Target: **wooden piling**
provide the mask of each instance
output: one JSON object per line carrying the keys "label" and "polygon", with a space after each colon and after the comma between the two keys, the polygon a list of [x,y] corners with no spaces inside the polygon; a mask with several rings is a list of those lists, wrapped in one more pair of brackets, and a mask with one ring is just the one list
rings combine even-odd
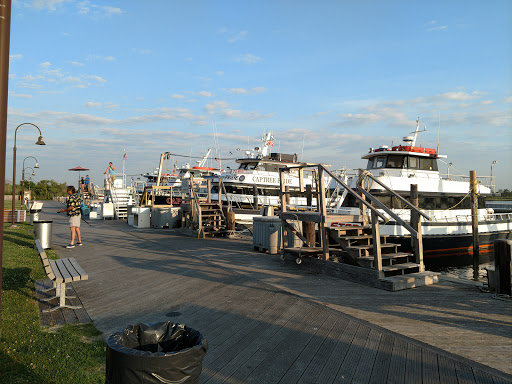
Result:
{"label": "wooden piling", "polygon": [[312,186],[313,185],[309,184],[305,186],[306,190],[306,200],[307,200],[306,204],[308,207],[312,207],[313,203],[312,204],[313,198]]}
{"label": "wooden piling", "polygon": [[[423,252],[422,235],[421,218],[419,213],[412,209],[410,218],[411,222],[411,226],[417,233],[417,237],[411,235],[413,252],[415,256],[415,262],[420,265],[420,271],[424,271],[423,262]],[[410,201],[415,207],[419,206],[418,184],[410,184]]]}
{"label": "wooden piling", "polygon": [[478,282],[479,278],[479,246],[478,213],[477,183],[476,171],[472,170],[470,172],[470,195],[471,211],[472,223],[473,245],[473,279]]}
{"label": "wooden piling", "polygon": [[304,237],[308,240],[308,242],[313,246],[315,245],[316,237],[315,226],[315,222],[302,221],[302,228]]}
{"label": "wooden piling", "polygon": [[511,277],[512,261],[511,257],[512,251],[512,240],[494,240],[494,253],[495,273],[497,278],[496,285],[496,293],[512,296]]}
{"label": "wooden piling", "polygon": [[235,213],[232,211],[228,211],[230,212],[226,212],[227,230],[230,231],[234,231],[235,229]]}

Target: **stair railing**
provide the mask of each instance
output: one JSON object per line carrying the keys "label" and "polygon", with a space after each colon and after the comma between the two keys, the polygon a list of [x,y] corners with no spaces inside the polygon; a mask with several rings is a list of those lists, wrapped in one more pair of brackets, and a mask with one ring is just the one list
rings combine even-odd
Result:
{"label": "stair railing", "polygon": [[[414,204],[408,201],[370,174],[362,170],[360,172],[375,181],[392,195],[407,205],[411,208],[411,219],[412,226],[408,224],[376,198],[370,193],[360,186],[357,187],[357,191],[352,188],[331,171],[321,164],[306,164],[306,165],[284,168],[280,169],[280,195],[282,212],[287,212],[285,195],[286,193],[284,185],[284,173],[292,169],[300,169],[299,175],[304,168],[317,168],[317,172],[318,182],[316,183],[318,200],[317,208],[320,214],[320,226],[323,249],[324,260],[327,260],[329,256],[328,243],[328,237],[326,229],[326,204],[324,178],[324,172],[331,176],[333,180],[340,184],[360,203],[361,207],[362,216],[366,216],[366,209],[370,210],[371,214],[372,232],[373,236],[374,264],[381,277],[382,275],[382,263],[380,243],[379,218],[386,223],[390,220],[377,209],[380,208],[399,224],[403,226],[411,233],[416,261],[420,266],[421,271],[423,268],[423,251],[422,246],[421,215],[429,221],[432,219],[429,216],[417,208],[417,186],[412,186],[411,197],[416,199]],[[376,206],[374,206],[365,199],[369,200]]]}

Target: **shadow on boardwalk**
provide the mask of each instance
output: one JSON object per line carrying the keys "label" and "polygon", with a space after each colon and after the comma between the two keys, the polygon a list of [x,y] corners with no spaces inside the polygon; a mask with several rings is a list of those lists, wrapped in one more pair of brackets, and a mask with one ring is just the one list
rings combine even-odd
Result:
{"label": "shadow on boardwalk", "polygon": [[333,381],[360,382],[500,382],[511,377],[457,355],[506,371],[510,368],[512,346],[510,340],[511,315],[510,304],[497,301],[471,287],[448,283],[412,290],[392,293],[309,272],[290,262],[280,261],[279,256],[255,253],[249,241],[220,239],[200,240],[182,236],[174,230],[136,230],[121,222],[93,222],[91,227],[83,226],[84,247],[68,250],[58,247],[67,244],[69,235],[63,218],[54,228],[55,247],[61,257],[74,256],[89,274],[90,280],[75,284],[75,288],[94,323],[105,335],[136,322],[179,321],[199,330],[207,337],[211,348],[206,357],[202,382],[253,383],[299,382],[326,383]]}

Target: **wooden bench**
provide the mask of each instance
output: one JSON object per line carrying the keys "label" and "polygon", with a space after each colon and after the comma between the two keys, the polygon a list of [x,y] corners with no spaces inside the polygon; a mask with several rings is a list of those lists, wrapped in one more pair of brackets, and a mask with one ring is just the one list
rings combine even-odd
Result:
{"label": "wooden bench", "polygon": [[88,280],[88,274],[82,269],[74,258],[68,258],[53,260],[49,260],[38,238],[35,241],[35,246],[40,256],[47,277],[53,281],[53,287],[43,290],[45,292],[55,289],[55,295],[41,300],[42,301],[49,301],[59,297],[59,304],[42,312],[50,312],[62,308],[78,309],[82,306],[72,306],[66,304],[66,298],[75,298],[71,296],[66,297],[66,283],[83,280]]}

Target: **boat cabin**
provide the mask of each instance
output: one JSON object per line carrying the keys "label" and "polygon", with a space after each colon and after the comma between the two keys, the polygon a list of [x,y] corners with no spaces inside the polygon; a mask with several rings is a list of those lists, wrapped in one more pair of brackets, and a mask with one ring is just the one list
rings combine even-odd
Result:
{"label": "boat cabin", "polygon": [[291,154],[271,153],[270,156],[265,157],[261,158],[245,158],[236,160],[236,162],[240,164],[238,170],[253,170],[269,172],[279,172],[279,169],[287,166],[296,165],[297,161],[297,154]]}
{"label": "boat cabin", "polygon": [[391,149],[384,147],[376,149],[370,149],[370,153],[362,158],[364,159],[368,159],[367,170],[386,168],[397,169],[419,170],[430,171],[438,171],[437,158],[439,157],[434,149],[414,147],[417,151],[407,150],[412,147],[396,146]]}

